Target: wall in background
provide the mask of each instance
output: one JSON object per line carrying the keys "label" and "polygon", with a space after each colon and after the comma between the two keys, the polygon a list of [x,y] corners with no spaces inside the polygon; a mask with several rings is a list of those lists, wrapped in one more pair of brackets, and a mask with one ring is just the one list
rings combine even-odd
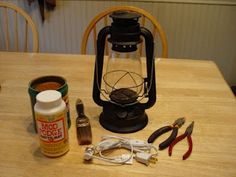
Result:
{"label": "wall in background", "polygon": [[220,4],[227,5],[236,5],[236,0],[122,0],[125,1],[134,1],[138,2],[136,1],[143,2],[158,2],[173,3],[186,3],[191,4],[189,3],[194,4],[215,4],[220,5],[218,4],[222,5]]}
{"label": "wall in background", "polygon": [[29,7],[26,0],[5,0],[3,1],[11,2],[16,4],[28,12],[36,23],[38,27],[40,39],[40,52],[63,53],[80,53],[80,46],[83,33],[90,20],[98,13],[111,6],[120,5],[132,5],[140,7],[148,11],[156,17],[163,27],[166,33],[169,47],[169,58],[176,58],[209,59],[214,60],[219,67],[228,83],[231,85],[236,85],[236,57],[236,6],[232,4],[228,4],[224,5],[222,0],[220,4],[179,3],[152,1],[145,2],[121,1],[99,1],[63,0],[57,0],[57,5],[56,10],[47,14],[47,20],[42,24],[39,13],[37,1]]}

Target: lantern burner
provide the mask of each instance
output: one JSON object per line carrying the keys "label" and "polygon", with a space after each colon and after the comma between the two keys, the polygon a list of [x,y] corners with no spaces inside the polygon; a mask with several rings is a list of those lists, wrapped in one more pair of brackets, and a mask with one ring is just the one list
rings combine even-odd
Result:
{"label": "lantern burner", "polygon": [[100,116],[99,119],[100,123],[104,128],[113,132],[120,133],[128,133],[135,132],[142,129],[147,125],[148,121],[148,119],[144,109],[143,109],[137,104],[135,104],[131,106],[124,107],[118,106],[109,102],[107,102],[103,107],[103,111]]}
{"label": "lantern burner", "polygon": [[[142,94],[144,82],[144,78],[140,75],[136,73],[123,70],[114,70],[105,74],[104,75],[103,80],[105,84],[105,89],[101,89],[106,92],[105,93],[109,95],[110,100],[105,96],[103,97],[107,98],[107,100],[111,102],[119,105],[123,107],[128,106],[133,103],[137,103],[139,101],[138,98],[142,98],[144,94]],[[126,84],[129,83],[128,85]]]}
{"label": "lantern burner", "polygon": [[127,104],[132,103],[136,101],[137,101],[138,96],[137,92],[134,91],[128,88],[122,88],[115,90],[111,92],[110,96],[109,96],[111,100],[117,103],[122,104]]}

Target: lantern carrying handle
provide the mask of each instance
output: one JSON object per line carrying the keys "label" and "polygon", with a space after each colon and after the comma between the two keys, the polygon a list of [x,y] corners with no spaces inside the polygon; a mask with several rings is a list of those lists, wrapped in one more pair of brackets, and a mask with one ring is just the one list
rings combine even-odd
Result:
{"label": "lantern carrying handle", "polygon": [[141,27],[141,35],[144,37],[145,41],[146,59],[146,66],[147,78],[145,78],[145,85],[147,82],[147,90],[146,97],[148,97],[148,101],[145,103],[140,103],[144,109],[147,109],[151,107],[155,104],[156,100],[156,93],[155,70],[155,66],[154,47],[154,42],[152,33],[147,29],[145,27]]}
{"label": "lantern carrying handle", "polygon": [[[98,104],[100,106],[104,106],[105,102],[100,97],[100,93],[102,93],[100,87],[101,89],[102,71],[103,71],[104,55],[105,42],[107,35],[111,34],[111,26],[106,26],[99,32],[97,40],[97,53],[95,63],[94,77],[93,90],[93,99],[97,105]],[[97,67],[100,66],[102,67]],[[103,95],[104,97],[104,94]]]}

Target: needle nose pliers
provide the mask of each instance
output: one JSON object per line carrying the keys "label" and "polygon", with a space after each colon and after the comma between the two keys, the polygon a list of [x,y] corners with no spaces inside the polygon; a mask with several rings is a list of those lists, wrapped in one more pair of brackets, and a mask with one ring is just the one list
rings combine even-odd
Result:
{"label": "needle nose pliers", "polygon": [[180,118],[176,120],[172,125],[166,126],[163,127],[158,129],[152,133],[148,139],[148,143],[153,143],[155,140],[157,138],[163,134],[171,130],[172,130],[172,133],[171,134],[166,140],[159,144],[159,149],[162,150],[166,148],[174,141],[177,136],[178,132],[178,130],[185,122],[185,118]]}
{"label": "needle nose pliers", "polygon": [[194,124],[194,120],[187,128],[184,134],[183,134],[179,136],[170,144],[168,152],[169,152],[169,156],[173,155],[172,154],[172,150],[175,144],[176,144],[180,141],[184,139],[186,136],[187,138],[187,139],[189,147],[188,151],[183,155],[183,160],[186,160],[190,155],[192,151],[192,140],[191,135],[193,130]]}

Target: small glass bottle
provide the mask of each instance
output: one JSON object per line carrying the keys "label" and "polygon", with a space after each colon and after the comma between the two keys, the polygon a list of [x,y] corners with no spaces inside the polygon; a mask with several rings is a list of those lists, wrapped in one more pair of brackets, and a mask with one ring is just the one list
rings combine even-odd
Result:
{"label": "small glass bottle", "polygon": [[41,152],[45,155],[49,157],[55,157],[60,156],[66,153],[69,149],[69,138],[68,134],[67,115],[66,105],[64,101],[62,99],[61,93],[55,90],[45,90],[47,91],[40,92],[36,97],[36,101],[37,101],[34,107],[35,114],[40,144]]}

